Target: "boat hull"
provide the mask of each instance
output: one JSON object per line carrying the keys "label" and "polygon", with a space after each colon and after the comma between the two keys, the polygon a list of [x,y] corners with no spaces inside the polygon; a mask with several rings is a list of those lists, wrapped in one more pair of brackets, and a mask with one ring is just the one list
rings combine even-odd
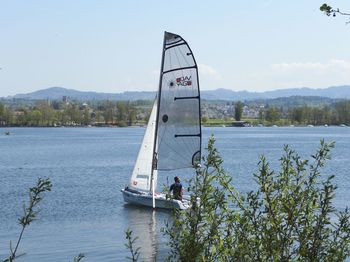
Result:
{"label": "boat hull", "polygon": [[[189,201],[185,199],[181,201],[179,200],[171,199],[167,199],[165,194],[159,193],[158,192],[155,196],[155,208],[170,209],[187,209],[191,206]],[[140,192],[133,192],[129,191],[126,189],[122,189],[121,191],[123,195],[124,201],[131,204],[145,206],[153,207],[153,200],[152,195],[146,193]]]}

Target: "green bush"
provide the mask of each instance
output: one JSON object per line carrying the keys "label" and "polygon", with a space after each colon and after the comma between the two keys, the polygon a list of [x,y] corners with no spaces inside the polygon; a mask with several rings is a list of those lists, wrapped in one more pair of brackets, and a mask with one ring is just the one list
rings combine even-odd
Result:
{"label": "green bush", "polygon": [[269,164],[263,155],[259,163],[259,172],[254,175],[257,185],[257,189],[244,194],[238,192],[232,184],[232,177],[226,173],[222,166],[223,161],[214,145],[215,140],[211,136],[208,146],[208,155],[203,158],[203,167],[198,168],[195,177],[189,181],[189,190],[193,204],[189,210],[183,211],[178,210],[174,211],[174,220],[164,228],[164,232],[170,238],[168,244],[170,248],[169,261],[343,261],[350,255],[350,234],[349,213],[347,208],[342,212],[337,212],[332,204],[335,194],[336,186],[332,183],[334,176],[322,177],[321,171],[325,164],[326,160],[330,159],[330,151],[335,145],[321,141],[320,147],[312,157],[312,161],[301,159],[299,155],[286,145],[284,149],[284,154],[280,159],[280,170],[276,171],[270,169]]}

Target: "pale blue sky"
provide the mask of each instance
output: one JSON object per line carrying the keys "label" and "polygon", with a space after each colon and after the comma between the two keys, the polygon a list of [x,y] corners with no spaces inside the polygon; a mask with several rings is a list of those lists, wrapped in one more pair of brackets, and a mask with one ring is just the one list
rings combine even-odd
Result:
{"label": "pale blue sky", "polygon": [[[350,84],[350,25],[345,25],[346,17],[328,18],[319,11],[319,6],[327,0],[302,0],[284,1],[279,0],[203,1],[161,0],[157,1],[57,0],[38,1],[24,0],[0,0],[0,96],[4,96],[25,93],[54,86],[102,92],[111,92],[157,90],[163,37],[163,31],[168,31],[179,34],[190,44],[200,68],[200,83],[203,90],[207,89],[224,88],[235,90],[259,91],[307,86],[313,88],[322,88],[334,85]],[[350,0],[327,1],[331,5],[350,12]]]}

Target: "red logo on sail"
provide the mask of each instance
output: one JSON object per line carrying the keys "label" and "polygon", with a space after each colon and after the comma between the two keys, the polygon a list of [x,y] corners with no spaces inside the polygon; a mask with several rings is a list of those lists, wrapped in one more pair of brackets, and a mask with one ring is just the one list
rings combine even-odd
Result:
{"label": "red logo on sail", "polygon": [[190,86],[192,85],[191,76],[183,76],[178,78],[177,77],[176,82],[177,86]]}

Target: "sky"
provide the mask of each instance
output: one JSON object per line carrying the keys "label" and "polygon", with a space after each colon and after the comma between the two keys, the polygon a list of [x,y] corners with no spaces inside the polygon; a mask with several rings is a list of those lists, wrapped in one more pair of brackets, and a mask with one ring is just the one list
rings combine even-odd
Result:
{"label": "sky", "polygon": [[325,1],[330,5],[345,12],[350,12],[350,0],[326,1],[306,0],[223,0],[219,1],[195,0],[153,0],[142,1],[94,0],[0,0],[0,97],[22,93],[27,93],[46,88],[56,86],[79,90],[117,93],[125,91],[156,91],[158,87],[162,45],[164,31],[172,32],[180,35],[189,43],[199,66],[200,85],[202,90],[224,88],[239,91],[243,90],[260,92],[270,90],[300,87],[321,88],[332,86],[350,84],[350,24],[344,24],[349,18],[343,17],[329,18],[318,10]]}

